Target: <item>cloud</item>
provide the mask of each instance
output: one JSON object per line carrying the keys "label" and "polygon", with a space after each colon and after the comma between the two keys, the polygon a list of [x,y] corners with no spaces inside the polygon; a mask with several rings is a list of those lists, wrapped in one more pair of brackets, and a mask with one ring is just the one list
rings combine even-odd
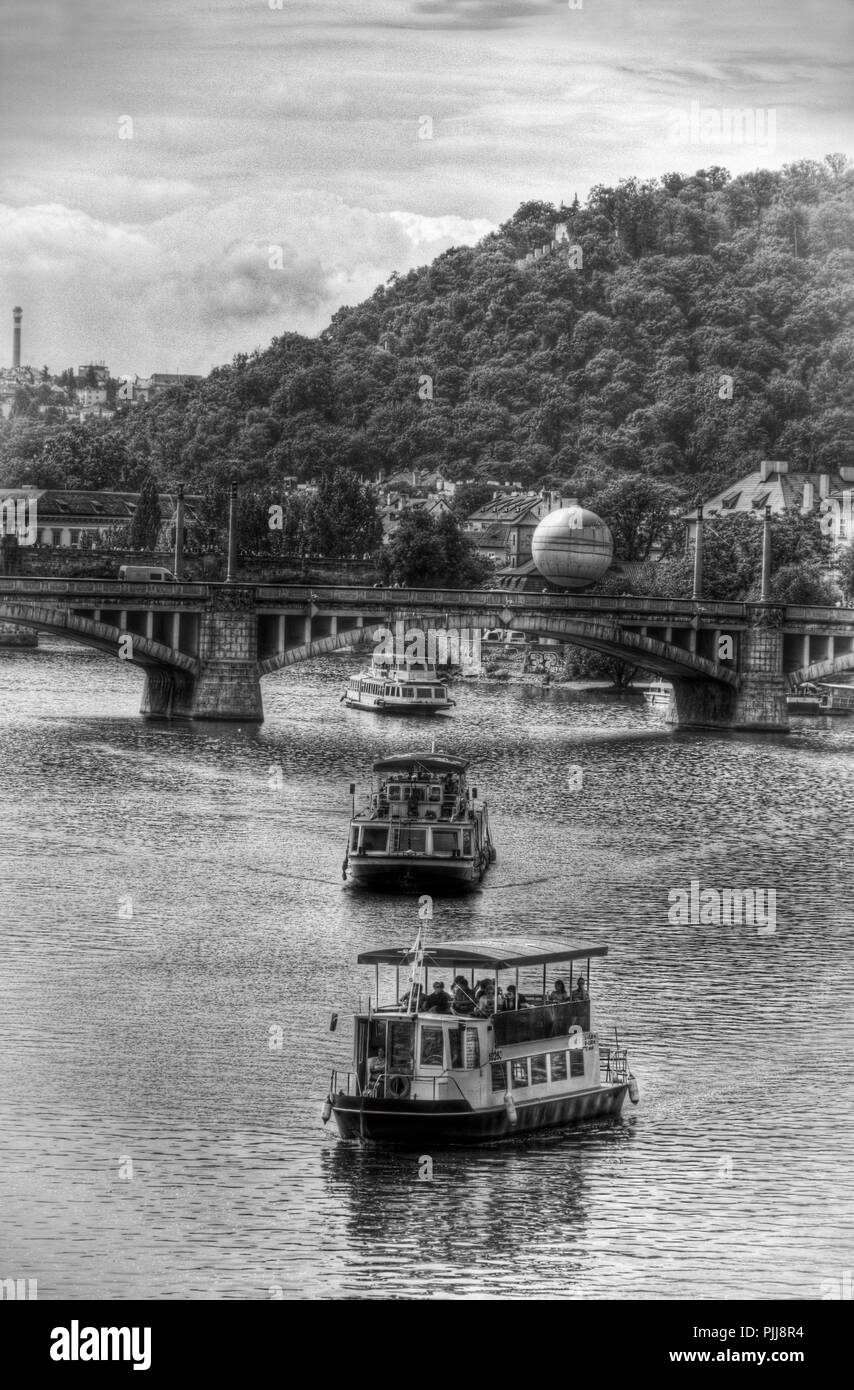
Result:
{"label": "cloud", "polygon": [[[24,353],[55,366],[102,356],[117,370],[206,369],[289,328],[316,333],[341,304],[364,298],[394,270],[404,272],[455,243],[475,241],[525,199],[568,200],[595,184],[724,162],[733,172],[854,147],[849,68],[853,8],[847,0],[777,0],[763,7],[727,0],[706,6],[671,0],[587,0],[575,11],[562,0],[302,0],[284,0],[279,11],[262,0],[73,0],[6,0],[3,81],[0,91],[0,285],[6,304],[24,304]],[[693,148],[672,143],[672,111],[692,103],[777,110],[776,150]],[[120,139],[119,116],[133,118],[133,139]],[[423,114],[433,120],[432,140],[418,138]],[[271,269],[269,245],[282,246],[281,267]]]}
{"label": "cloud", "polygon": [[269,191],[263,197],[247,196],[213,207],[190,207],[154,223],[120,226],[59,205],[0,209],[0,263],[16,265],[14,279],[2,277],[7,298],[24,306],[24,359],[58,367],[87,360],[106,360],[114,373],[180,369],[202,372],[287,330],[317,333],[342,304],[363,300],[395,270],[403,273],[457,243],[472,244],[493,227],[488,220],[376,211],[349,204],[335,196],[304,189],[297,195]]}

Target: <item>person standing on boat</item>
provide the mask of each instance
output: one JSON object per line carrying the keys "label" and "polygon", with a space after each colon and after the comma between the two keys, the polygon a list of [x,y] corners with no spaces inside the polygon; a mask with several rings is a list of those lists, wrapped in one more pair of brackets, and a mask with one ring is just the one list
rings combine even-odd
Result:
{"label": "person standing on boat", "polygon": [[[548,996],[547,1002],[551,1004],[560,1004],[569,1002],[569,997],[563,979],[555,979],[552,992]],[[574,994],[572,998],[581,997]]]}
{"label": "person standing on boat", "polygon": [[571,996],[573,1001],[585,1001],[589,1000],[589,995],[585,987],[584,975],[580,973],[578,980]]}

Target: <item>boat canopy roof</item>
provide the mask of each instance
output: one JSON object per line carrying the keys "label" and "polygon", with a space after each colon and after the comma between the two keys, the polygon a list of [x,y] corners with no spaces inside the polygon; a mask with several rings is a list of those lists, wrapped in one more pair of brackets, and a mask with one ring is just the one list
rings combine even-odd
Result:
{"label": "boat canopy roof", "polygon": [[[469,965],[486,969],[512,968],[607,955],[608,947],[601,945],[588,945],[559,938],[512,938],[426,945],[423,949],[423,963],[430,967],[443,967]],[[413,947],[386,947],[361,953],[357,958],[358,964],[400,966],[410,964],[413,958]]]}
{"label": "boat canopy roof", "polygon": [[468,760],[432,753],[418,753],[410,752],[383,758],[373,763],[373,771],[406,771],[416,764],[426,771],[439,773],[446,772],[461,773],[468,765]]}

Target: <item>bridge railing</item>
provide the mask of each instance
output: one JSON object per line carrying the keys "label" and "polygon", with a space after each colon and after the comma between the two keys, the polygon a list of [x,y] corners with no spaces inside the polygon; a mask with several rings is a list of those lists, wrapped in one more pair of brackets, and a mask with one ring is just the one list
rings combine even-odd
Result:
{"label": "bridge railing", "polygon": [[0,594],[10,596],[19,594],[23,596],[44,595],[51,597],[67,594],[77,599],[88,596],[120,599],[122,608],[129,606],[129,602],[135,599],[169,598],[174,599],[197,598],[204,601],[207,596],[209,586],[202,584],[102,580],[25,577],[7,578],[0,578]]}
{"label": "bridge railing", "polygon": [[499,614],[505,609],[518,612],[551,610],[560,613],[571,611],[597,611],[607,614],[630,611],[689,618],[708,612],[720,617],[743,618],[746,604],[734,602],[700,603],[690,600],[627,596],[618,597],[576,594],[537,594],[487,590],[422,588],[404,589],[351,586],[295,586],[257,585],[259,603],[282,601],[352,605],[408,608],[424,606],[492,610]]}
{"label": "bridge railing", "polygon": [[[122,608],[141,600],[196,600],[203,602],[213,593],[235,587],[253,591],[258,608],[291,604],[305,606],[353,607],[369,610],[433,608],[485,611],[499,619],[504,612],[517,613],[594,614],[657,618],[671,624],[683,618],[687,624],[699,618],[709,622],[745,621],[749,605],[742,602],[663,598],[627,595],[543,594],[474,589],[369,587],[365,586],[250,584],[146,582],[91,579],[62,579],[34,576],[0,577],[0,596],[67,596],[119,600]],[[850,627],[854,618],[852,609],[787,604],[784,610],[784,624],[817,623]]]}

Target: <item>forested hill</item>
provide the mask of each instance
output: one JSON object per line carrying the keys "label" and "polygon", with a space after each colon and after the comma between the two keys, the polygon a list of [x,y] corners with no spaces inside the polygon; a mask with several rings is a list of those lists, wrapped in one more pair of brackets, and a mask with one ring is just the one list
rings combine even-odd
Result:
{"label": "forested hill", "polygon": [[[639,472],[695,487],[730,480],[764,458],[787,458],[793,467],[831,468],[854,459],[854,170],[841,155],[732,178],[721,168],[594,188],[584,206],[525,203],[508,222],[474,248],[453,248],[428,266],[392,279],[359,306],[342,308],[318,339],[286,333],[267,348],[214,371],[203,384],[134,408],[107,432],[127,482],[146,466],[163,482],[214,483],[235,459],[245,479],[270,484],[285,474],[312,477],[340,463],[371,476],[405,467],[441,466],[451,475],[544,483],[582,493],[593,477]],[[581,248],[581,264],[563,245],[520,270],[516,259],[552,240],[558,223],[568,224],[569,242]]]}

